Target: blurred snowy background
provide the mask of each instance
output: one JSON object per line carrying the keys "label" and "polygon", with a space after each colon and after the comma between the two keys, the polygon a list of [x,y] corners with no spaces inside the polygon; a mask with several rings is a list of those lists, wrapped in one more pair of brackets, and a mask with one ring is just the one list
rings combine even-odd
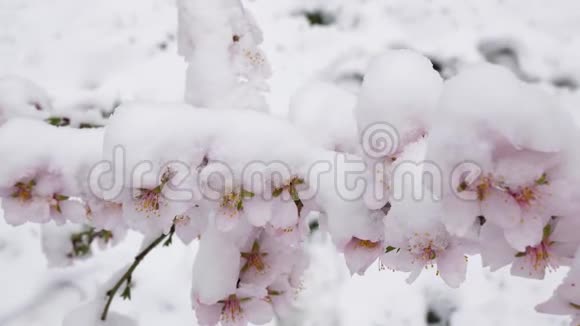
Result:
{"label": "blurred snowy background", "polygon": [[[560,97],[563,105],[573,111],[580,102],[580,35],[580,2],[576,0],[363,0],[257,0],[246,3],[264,30],[264,47],[273,69],[268,99],[274,114],[285,115],[292,95],[307,82],[321,80],[331,82],[356,94],[366,65],[372,55],[389,48],[412,48],[427,55],[444,77],[450,77],[469,63],[488,61],[508,66],[523,80],[540,84]],[[176,10],[174,0],[0,0],[0,76],[17,75],[34,81],[47,90],[56,113],[73,116],[81,122],[100,124],[119,104],[129,101],[182,101],[186,64],[176,52]],[[506,269],[492,274],[480,268],[479,257],[471,257],[467,281],[459,290],[451,290],[430,270],[411,286],[404,283],[405,275],[371,267],[364,278],[350,277],[343,260],[323,234],[314,231],[308,245],[312,260],[304,281],[293,319],[279,321],[278,325],[529,325],[566,325],[566,319],[535,313],[534,305],[548,298],[565,273],[563,269],[551,274],[543,282],[511,277]],[[131,233],[125,242],[65,269],[49,269],[41,248],[42,237],[37,224],[14,228],[0,220],[0,326],[58,326],[67,312],[94,295],[98,287],[114,272],[130,261],[139,248],[140,236]],[[190,305],[191,267],[196,247],[177,244],[154,251],[136,274],[132,301],[115,300],[113,310],[123,311],[138,320],[140,325],[197,325]]]}

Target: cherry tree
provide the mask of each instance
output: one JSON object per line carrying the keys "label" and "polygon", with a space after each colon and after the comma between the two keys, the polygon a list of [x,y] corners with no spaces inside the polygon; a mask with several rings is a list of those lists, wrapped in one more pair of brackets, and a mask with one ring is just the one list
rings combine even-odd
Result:
{"label": "cherry tree", "polygon": [[580,196],[579,153],[573,145],[579,130],[553,97],[536,86],[526,84],[504,68],[487,64],[470,67],[444,82],[427,58],[408,50],[391,50],[377,56],[370,64],[357,97],[328,84],[308,85],[292,101],[288,120],[269,114],[265,95],[271,71],[265,53],[261,50],[262,34],[250,12],[237,0],[178,0],[178,51],[187,63],[185,103],[132,103],[119,106],[103,128],[83,129],[55,125],[44,91],[29,81],[16,78],[0,79],[0,88],[10,89],[9,96],[0,97],[0,194],[6,221],[14,226],[29,222],[43,224],[43,248],[51,265],[62,266],[89,255],[95,243],[103,247],[120,242],[129,230],[143,234],[143,245],[126,267],[116,272],[91,301],[69,313],[63,325],[131,325],[136,323],[114,311],[114,298],[131,299],[132,276],[150,252],[176,241],[199,241],[199,250],[192,268],[191,304],[200,325],[230,325],[265,324],[275,316],[287,314],[309,263],[305,250],[311,219],[317,219],[323,232],[328,232],[337,250],[344,254],[350,273],[362,275],[377,259],[382,268],[409,273],[408,282],[413,282],[422,272],[438,274],[450,287],[458,287],[465,279],[469,255],[481,255],[484,266],[494,270],[510,265],[513,276],[542,279],[547,271],[570,265],[569,273],[552,297],[537,307],[540,312],[570,315],[575,326],[580,324],[580,250]]}

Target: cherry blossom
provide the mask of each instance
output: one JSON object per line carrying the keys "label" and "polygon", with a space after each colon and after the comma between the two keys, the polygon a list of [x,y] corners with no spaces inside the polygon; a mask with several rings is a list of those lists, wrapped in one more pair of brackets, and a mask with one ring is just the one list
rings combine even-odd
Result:
{"label": "cherry blossom", "polygon": [[429,203],[415,204],[411,207],[405,207],[404,203],[394,204],[389,215],[385,219],[385,237],[384,242],[386,246],[384,253],[381,257],[381,263],[387,268],[411,273],[407,280],[410,284],[418,277],[423,269],[438,267],[436,272],[450,287],[457,287],[464,281],[467,264],[467,248],[462,240],[449,234],[437,218],[429,218],[428,212],[434,205]]}
{"label": "cherry blossom", "polygon": [[268,323],[273,317],[272,305],[268,301],[268,291],[263,288],[242,284],[234,293],[212,305],[205,305],[199,302],[194,302],[194,307],[200,325],[217,325],[218,322],[225,326],[241,326],[250,323],[260,325]]}

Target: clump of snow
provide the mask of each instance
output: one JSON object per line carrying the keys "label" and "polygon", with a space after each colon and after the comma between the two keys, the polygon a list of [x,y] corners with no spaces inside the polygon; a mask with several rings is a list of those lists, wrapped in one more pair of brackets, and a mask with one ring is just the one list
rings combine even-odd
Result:
{"label": "clump of snow", "polygon": [[292,97],[288,114],[290,121],[300,129],[312,143],[329,150],[354,154],[360,153],[360,149],[354,112],[357,100],[355,95],[337,86],[327,82],[312,82],[299,89]]}
{"label": "clump of snow", "polygon": [[178,41],[179,54],[183,56],[188,63],[185,100],[192,105],[216,108],[243,108],[263,111],[268,110],[261,92],[268,89],[264,79],[270,76],[270,68],[263,52],[259,49],[259,45],[262,41],[262,34],[250,13],[243,7],[241,2],[236,0],[220,1],[209,4],[204,1],[184,1],[178,1],[179,13]]}
{"label": "clump of snow", "polygon": [[70,265],[72,262],[72,258],[70,255],[74,249],[71,240],[72,234],[79,232],[83,229],[82,225],[72,224],[57,225],[54,223],[49,223],[41,225],[42,246],[43,252],[47,258],[49,268],[50,267],[60,267]]}
{"label": "clump of snow", "polygon": [[[395,138],[395,144],[384,154],[392,157],[403,151],[405,145],[416,141],[428,133],[435,111],[442,88],[442,80],[438,73],[434,70],[429,59],[409,50],[391,50],[377,57],[370,63],[360,91],[356,113],[358,127],[361,137],[365,137],[367,131],[379,122],[389,125],[393,128],[391,137]],[[370,139],[362,139],[364,143]]]}
{"label": "clump of snow", "polygon": [[40,120],[48,118],[52,110],[51,101],[45,90],[32,81],[21,77],[13,76],[0,76],[0,125],[12,118],[19,117],[23,117]]}
{"label": "clump of snow", "polygon": [[235,292],[237,285],[240,266],[240,251],[231,240],[227,238],[214,228],[209,228],[201,237],[199,249],[193,268],[193,282],[192,295],[194,299],[204,304],[213,304]]}

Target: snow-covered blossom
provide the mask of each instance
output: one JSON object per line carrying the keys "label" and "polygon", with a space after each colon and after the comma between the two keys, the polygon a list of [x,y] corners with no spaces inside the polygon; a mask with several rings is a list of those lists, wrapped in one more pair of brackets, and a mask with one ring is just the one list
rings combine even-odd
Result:
{"label": "snow-covered blossom", "polygon": [[[442,173],[443,181],[449,185],[444,188],[440,204],[444,223],[448,231],[455,235],[476,238],[482,223],[493,224],[501,229],[508,244],[519,253],[541,245],[545,227],[552,217],[575,215],[578,210],[578,174],[573,167],[577,161],[575,150],[568,144],[577,131],[569,122],[568,116],[551,96],[536,87],[525,84],[503,68],[490,65],[480,65],[466,70],[445,82],[440,100],[437,116],[434,120],[425,158],[436,163]],[[559,130],[545,129],[549,124],[559,126]],[[471,166],[470,170],[462,170],[462,166]],[[493,88],[486,86],[491,82],[495,83]],[[482,241],[482,247],[490,245]]]}
{"label": "snow-covered blossom", "polygon": [[461,196],[463,192],[469,191],[475,194],[475,200],[467,200],[456,197],[451,197],[443,202],[444,209],[450,212],[446,222],[450,230],[463,235],[473,224],[477,216],[483,216],[487,222],[495,224],[503,229],[507,240],[513,248],[522,251],[528,246],[534,246],[542,240],[542,231],[552,216],[562,216],[570,213],[571,207],[576,205],[569,202],[574,193],[574,179],[568,174],[562,174],[561,160],[553,155],[526,151],[522,150],[497,159],[493,168],[472,182],[463,181],[459,183],[457,191]]}
{"label": "snow-covered blossom", "polygon": [[268,298],[268,291],[263,288],[242,284],[236,291],[225,298],[212,305],[206,305],[202,303],[194,301],[194,306],[199,324],[204,326],[217,325],[219,321],[223,326],[245,326],[249,323],[260,325],[268,323],[273,317],[273,310]]}
{"label": "snow-covered blossom", "polygon": [[[580,157],[573,146],[578,131],[550,95],[523,83],[503,69],[488,65],[470,68],[444,83],[427,58],[408,50],[388,51],[371,62],[358,97],[321,82],[302,89],[293,99],[289,119],[266,115],[267,106],[263,96],[271,69],[260,47],[263,37],[253,18],[238,0],[215,1],[179,0],[179,51],[188,63],[185,105],[128,104],[118,107],[104,130],[85,131],[53,127],[41,122],[15,118],[21,115],[41,119],[51,107],[46,96],[22,80],[0,79],[0,92],[16,85],[27,91],[0,98],[0,195],[6,220],[15,226],[26,222],[72,222],[58,229],[53,223],[43,226],[43,247],[51,263],[61,265],[90,251],[92,241],[118,241],[129,228],[143,233],[151,246],[174,234],[186,245],[199,238],[199,250],[193,266],[192,305],[201,325],[240,325],[269,323],[275,314],[287,312],[309,261],[304,248],[309,232],[309,216],[319,216],[322,231],[327,231],[352,274],[362,274],[377,259],[389,269],[410,273],[408,281],[413,282],[424,269],[433,268],[450,287],[458,287],[465,279],[467,256],[479,250],[485,265],[494,270],[510,264],[514,275],[542,279],[546,271],[569,264],[579,244],[580,174],[576,171]],[[579,252],[569,274],[552,299],[538,308],[547,312],[571,314],[578,323],[580,304],[577,288]],[[108,179],[120,192],[92,188],[93,166],[103,159],[115,167]],[[426,160],[436,165],[435,171],[411,170],[420,183],[396,182],[393,177],[409,162],[416,166]],[[96,313],[80,309],[65,319],[65,324],[98,324]],[[362,176],[365,192],[347,199],[350,175]],[[455,172],[466,161],[480,169],[476,175]],[[429,182],[422,177],[423,172],[439,172],[441,180]],[[134,324],[129,320],[111,313],[108,323]],[[344,171],[338,159],[362,163]],[[422,191],[423,198],[408,197],[409,189]],[[382,197],[368,197],[377,189],[383,192]],[[133,175],[145,166],[149,173]],[[99,303],[89,305],[92,310],[103,307]],[[447,186],[438,193],[437,184]]]}
{"label": "snow-covered blossom", "polygon": [[235,227],[239,220],[246,216],[251,223],[257,226],[261,226],[271,218],[270,212],[268,210],[268,204],[261,201],[258,198],[254,199],[255,195],[254,193],[243,189],[237,191],[235,190],[225,193],[217,203],[216,212],[216,221],[218,228],[224,231],[228,231]]}
{"label": "snow-covered blossom", "polygon": [[58,178],[48,175],[44,175],[37,178],[27,179],[17,182],[12,187],[0,189],[0,194],[4,198],[3,205],[6,221],[14,225],[18,225],[26,222],[45,223],[51,220],[54,220],[62,224],[67,220],[73,220],[84,215],[85,211],[81,202],[71,199],[68,196],[60,194],[59,189],[63,189],[59,186]]}
{"label": "snow-covered blossom", "polygon": [[174,174],[169,169],[164,171],[157,185],[153,186],[144,185],[143,187],[130,188],[126,188],[121,201],[124,218],[129,226],[147,234],[163,232],[167,232],[171,227],[176,217],[187,211],[194,204],[184,201],[178,200],[174,200],[167,195],[167,186]]}
{"label": "snow-covered blossom", "polygon": [[186,94],[186,101],[194,105],[215,108],[238,108],[265,111],[267,107],[261,93],[267,89],[264,79],[270,76],[270,68],[264,54],[258,46],[262,41],[261,32],[250,13],[244,8],[239,0],[231,0],[208,3],[204,1],[194,0],[178,0],[179,13],[178,42],[179,52],[189,64],[187,71]]}
{"label": "snow-covered blossom", "polygon": [[102,145],[102,133],[94,130],[79,130],[54,127],[39,121],[14,118],[0,126],[0,156],[3,160],[0,176],[0,195],[3,199],[3,205],[6,220],[14,226],[28,221],[42,223],[53,220],[63,224],[66,220],[79,221],[85,217],[85,209],[81,198],[84,184],[88,178],[88,172],[91,166],[100,159],[100,149]]}
{"label": "snow-covered blossom", "polygon": [[561,218],[555,217],[543,229],[541,242],[533,246],[527,246],[525,250],[519,251],[513,249],[507,241],[501,228],[491,223],[482,226],[480,234],[480,249],[484,266],[488,266],[494,271],[506,265],[511,263],[511,272],[513,275],[530,278],[543,279],[546,272],[554,271],[563,265],[568,265],[571,261],[578,244],[565,236],[568,231],[562,231],[566,226],[566,222],[562,223]]}
{"label": "snow-covered blossom", "polygon": [[86,218],[85,223],[89,224],[95,227],[95,228],[118,232],[123,232],[128,228],[125,219],[123,219],[123,213],[122,204],[89,197],[90,198],[85,198],[85,202]]}
{"label": "snow-covered blossom", "polygon": [[466,254],[468,250],[465,242],[449,234],[440,221],[440,217],[433,215],[435,205],[427,202],[411,204],[407,203],[394,203],[389,214],[385,219],[385,237],[384,242],[386,246],[385,251],[381,258],[381,263],[387,268],[411,273],[407,280],[410,284],[418,277],[423,269],[436,266],[438,275],[451,287],[458,287],[465,279],[467,260]]}
{"label": "snow-covered blossom", "polygon": [[288,275],[297,263],[301,249],[296,242],[293,247],[290,244],[280,241],[278,236],[274,236],[264,231],[260,236],[249,245],[244,248],[241,254],[242,260],[242,266],[240,272],[240,280],[244,283],[267,286],[271,284],[281,275]]}
{"label": "snow-covered blossom", "polygon": [[208,225],[209,213],[209,206],[200,203],[181,214],[176,216],[173,222],[176,229],[175,234],[186,244],[188,244],[201,235],[206,229]]}
{"label": "snow-covered blossom", "polygon": [[414,152],[413,145],[422,142],[428,136],[437,107],[443,84],[442,79],[434,69],[428,58],[409,50],[391,50],[374,58],[367,69],[356,106],[355,113],[362,150],[369,171],[367,183],[368,188],[365,194],[365,203],[371,209],[379,209],[385,206],[392,191],[392,175],[395,169],[393,161],[404,162],[403,156],[416,156],[412,153],[406,153],[409,149]]}
{"label": "snow-covered blossom", "polygon": [[[373,59],[367,69],[361,89],[355,113],[360,135],[368,139],[361,139],[363,146],[367,145],[367,155],[371,155],[376,159],[380,157],[387,159],[395,158],[404,150],[406,145],[415,142],[426,135],[431,125],[431,120],[435,112],[442,87],[442,80],[438,73],[434,70],[431,62],[426,57],[409,50],[391,50]],[[381,143],[367,132],[378,123],[386,124],[394,129],[377,130],[376,137],[387,136],[392,139],[390,143]],[[382,135],[377,132],[384,132],[390,134]]]}

